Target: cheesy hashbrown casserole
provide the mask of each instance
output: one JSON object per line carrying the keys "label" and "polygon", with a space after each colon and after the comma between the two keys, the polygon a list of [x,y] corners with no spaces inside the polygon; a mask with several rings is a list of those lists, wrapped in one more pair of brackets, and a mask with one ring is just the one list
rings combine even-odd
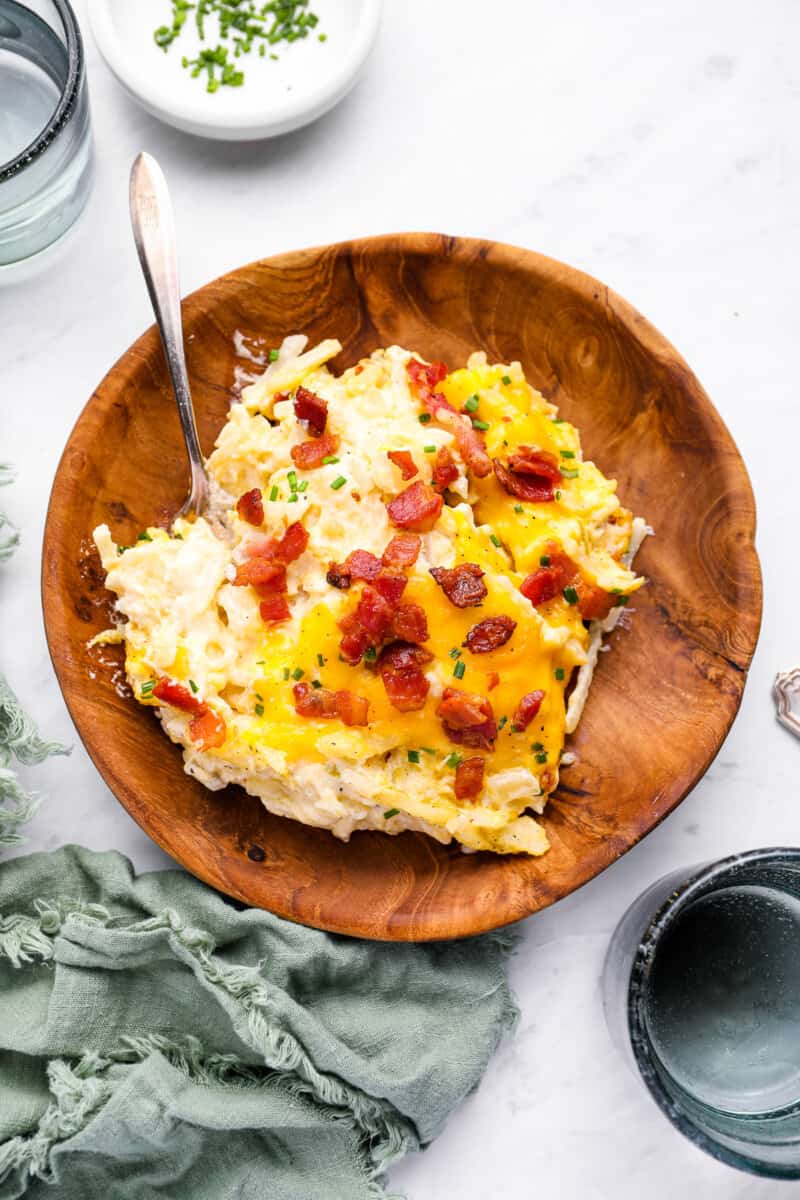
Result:
{"label": "cheesy hashbrown casserole", "polygon": [[629,567],[646,527],[617,501],[616,484],[582,456],[578,432],[525,380],[520,364],[489,364],[481,352],[453,372],[397,346],[381,349],[336,377],[326,365],[341,349],[333,339],[310,350],[296,336],[271,353],[269,366],[232,407],[207,464],[215,495],[209,517],[146,530],[133,547],[119,547],[103,524],[93,534],[122,621],[97,640],[124,642],[127,675],[138,702],[155,709],[169,737],[183,748],[186,771],[213,790],[235,782],[260,799],[270,812],[323,828],[346,840],[354,830],[419,831],[470,850],[541,855],[549,845],[538,815],[556,784],[565,738],[578,722],[602,638],[642,582]]}

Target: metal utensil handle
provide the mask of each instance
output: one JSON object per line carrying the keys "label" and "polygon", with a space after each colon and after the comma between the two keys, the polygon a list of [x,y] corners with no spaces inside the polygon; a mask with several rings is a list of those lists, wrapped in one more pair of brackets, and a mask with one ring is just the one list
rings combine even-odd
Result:
{"label": "metal utensil handle", "polygon": [[176,244],[172,205],[165,177],[157,161],[147,153],[141,153],[134,162],[130,178],[130,213],[135,243],[156,319],[173,385],[191,469],[191,492],[183,513],[202,514],[208,502],[208,483],[198,437],[186,366],[183,338]]}

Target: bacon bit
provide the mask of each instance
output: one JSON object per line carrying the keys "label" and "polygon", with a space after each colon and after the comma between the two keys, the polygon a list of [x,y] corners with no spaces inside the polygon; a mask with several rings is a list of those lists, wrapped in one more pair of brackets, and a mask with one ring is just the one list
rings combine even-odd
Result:
{"label": "bacon bit", "polygon": [[433,389],[447,376],[447,367],[442,363],[424,364],[413,358],[406,363],[409,379],[426,411],[453,431],[461,457],[474,474],[481,478],[491,474],[492,462],[487,453],[483,438],[473,427],[469,418],[458,413],[442,394]]}
{"label": "bacon bit", "polygon": [[253,585],[258,595],[263,598],[268,598],[285,593],[287,589],[286,568],[281,564],[271,564],[271,569],[274,573],[273,577],[261,583]]}
{"label": "bacon bit", "polygon": [[369,703],[367,699],[345,690],[333,691],[326,688],[316,688],[306,683],[298,683],[293,688],[295,710],[299,715],[311,718],[330,719],[338,717],[348,726],[366,726],[368,722]]}
{"label": "bacon bit", "polygon": [[504,645],[511,637],[516,627],[516,622],[505,614],[493,617],[489,617],[473,626],[469,631],[462,645],[467,648],[473,653],[480,654],[488,653]]}
{"label": "bacon bit", "polygon": [[277,623],[285,620],[289,618],[291,614],[285,595],[277,595],[261,600],[259,607],[260,616],[265,623]]}
{"label": "bacon bit", "polygon": [[512,728],[516,731],[523,731],[538,714],[546,694],[543,690],[535,690],[524,695],[519,703],[512,721]]}
{"label": "bacon bit", "polygon": [[400,642],[396,642],[384,648],[379,658],[378,669],[390,703],[400,711],[418,711],[424,707],[430,684],[421,668],[433,660],[433,655],[421,647]]}
{"label": "bacon bit", "polygon": [[416,603],[406,603],[398,606],[393,615],[391,625],[391,636],[399,640],[416,644],[427,641],[429,637],[429,633],[426,615],[424,609]]}
{"label": "bacon bit", "polygon": [[549,565],[538,569],[526,577],[520,588],[521,592],[536,606],[546,602],[559,595],[578,571],[574,563],[555,542],[548,542],[545,547],[546,555],[550,560]]}
{"label": "bacon bit", "polygon": [[298,386],[294,401],[294,410],[297,420],[307,425],[309,431],[313,437],[318,438],[324,433],[326,425],[328,412],[328,404],[324,399],[302,386]]}
{"label": "bacon bit", "polygon": [[346,690],[336,691],[337,712],[341,719],[346,726],[364,726],[368,725],[369,703],[365,697],[359,696]]}
{"label": "bacon bit", "polygon": [[432,529],[441,512],[443,505],[442,497],[427,484],[417,480],[386,505],[389,518],[396,526],[422,532]]}
{"label": "bacon bit", "polygon": [[487,588],[482,579],[484,572],[476,563],[462,563],[451,569],[442,567],[431,568],[430,573],[445,593],[450,601],[457,607],[462,608],[479,605],[487,594]]}
{"label": "bacon bit", "polygon": [[309,683],[296,683],[293,688],[294,706],[297,713],[302,716],[312,718],[332,719],[338,715],[338,707],[337,696],[335,692],[326,688],[315,689]]}
{"label": "bacon bit", "polygon": [[371,584],[366,584],[364,588],[353,616],[354,621],[367,633],[372,642],[380,642],[388,631],[391,623],[393,608],[381,594]]}
{"label": "bacon bit", "polygon": [[[349,578],[350,582],[359,580],[372,581],[380,570],[380,560],[366,550],[352,550],[337,569],[336,563],[331,563],[331,569],[336,569]],[[341,587],[341,584],[335,584],[335,587]]]}
{"label": "bacon bit", "polygon": [[404,481],[411,479],[418,474],[418,469],[409,451],[403,450],[398,451],[387,451],[387,458],[396,466],[400,469]]}
{"label": "bacon bit", "polygon": [[[237,566],[236,574],[232,582],[234,586],[243,586],[266,587],[272,590],[284,590],[286,573],[284,565],[274,563],[262,557],[248,559]],[[280,579],[284,582],[278,587],[272,585]]]}
{"label": "bacon bit", "polygon": [[359,362],[354,369],[354,374],[359,375],[363,372],[364,366]]}
{"label": "bacon bit", "polygon": [[480,795],[483,785],[485,761],[481,756],[476,756],[465,759],[457,766],[455,774],[455,795],[457,799],[463,800],[473,799]]}
{"label": "bacon bit", "polygon": [[549,452],[525,445],[521,445],[509,458],[508,466],[514,474],[533,475],[548,479],[554,483],[560,482],[561,472],[556,456]]}
{"label": "bacon bit", "polygon": [[206,710],[193,718],[189,726],[189,735],[191,739],[198,747],[202,751],[220,747],[225,743],[227,732],[225,722],[221,716],[208,706],[203,706]]}
{"label": "bacon bit", "polygon": [[359,622],[354,614],[350,614],[338,623],[343,631],[344,635],[340,643],[340,652],[344,660],[351,665],[357,665],[361,660],[364,654],[371,643],[371,638],[369,633]]}
{"label": "bacon bit", "polygon": [[411,357],[407,364],[407,372],[411,383],[420,390],[424,388],[433,389],[447,377],[448,368],[445,363],[438,361],[427,364]]}
{"label": "bacon bit", "polygon": [[194,715],[189,727],[189,735],[192,741],[196,742],[201,750],[216,748],[222,745],[225,740],[226,728],[224,720],[206,703],[200,700],[187,688],[166,676],[161,676],[153,689],[152,694],[157,700],[183,711]]}
{"label": "bacon bit", "polygon": [[498,733],[491,702],[488,698],[446,686],[436,710],[436,714],[441,719],[444,731],[450,740],[456,743],[476,748],[491,749]]}
{"label": "bacon bit", "polygon": [[275,548],[273,555],[276,562],[288,564],[299,558],[307,547],[310,536],[300,522],[295,522],[289,526]]}
{"label": "bacon bit", "polygon": [[306,470],[322,467],[324,458],[335,455],[339,448],[340,440],[336,434],[325,433],[314,440],[304,442],[292,447],[289,454],[297,467]]}
{"label": "bacon bit", "polygon": [[576,564],[555,542],[548,542],[545,548],[546,554],[550,561],[548,567],[540,567],[523,581],[520,590],[535,607],[558,596],[568,585],[573,585],[578,595],[578,609],[583,620],[605,619],[618,601],[617,597],[583,579]]}
{"label": "bacon bit", "polygon": [[334,563],[330,563],[326,576],[326,580],[328,584],[341,590],[347,590],[351,585],[351,576],[345,572],[342,565]]}
{"label": "bacon bit", "polygon": [[362,498],[360,493],[354,489],[350,494],[356,502],[360,502]]}
{"label": "bacon bit", "polygon": [[438,490],[443,491],[458,479],[459,471],[449,447],[443,446],[438,449],[434,462],[432,472],[432,484]]}
{"label": "bacon bit", "polygon": [[406,577],[403,573],[384,568],[372,583],[374,587],[393,609],[397,606],[408,582]]}
{"label": "bacon bit", "polygon": [[494,671],[486,674],[487,682],[487,690],[494,690],[499,685],[500,677],[498,673]]}
{"label": "bacon bit", "polygon": [[595,620],[605,620],[615,605],[619,603],[619,597],[609,593],[598,587],[589,583],[581,577],[576,581],[574,585],[578,594],[578,607],[583,619],[588,621]]}
{"label": "bacon bit", "polygon": [[261,526],[264,521],[264,512],[262,494],[260,488],[255,488],[241,495],[236,506],[237,512],[241,519],[254,526]]}
{"label": "bacon bit", "polygon": [[[513,471],[502,464],[498,458],[493,460],[494,472],[499,483],[511,495],[530,502],[545,502],[554,500],[553,480],[550,475],[551,463],[543,460],[552,460],[552,464],[556,464],[555,456],[543,451],[538,456],[541,469],[533,469]],[[525,462],[531,465],[532,459],[526,458]],[[521,457],[515,454],[512,459]]]}
{"label": "bacon bit", "polygon": [[391,539],[382,555],[382,562],[386,566],[408,567],[413,565],[417,560],[421,547],[421,539],[415,534],[398,534]]}
{"label": "bacon bit", "polygon": [[161,676],[152,691],[152,697],[180,710],[199,715],[208,707],[201,701],[187,688],[166,676]]}

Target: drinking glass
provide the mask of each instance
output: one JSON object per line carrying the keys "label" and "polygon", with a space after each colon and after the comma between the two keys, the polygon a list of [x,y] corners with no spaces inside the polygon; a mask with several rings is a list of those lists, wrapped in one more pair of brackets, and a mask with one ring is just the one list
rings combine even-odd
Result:
{"label": "drinking glass", "polygon": [[26,259],[57,240],[73,224],[87,202],[92,182],[92,145],[83,47],[77,20],[67,0],[0,0],[0,268]]}
{"label": "drinking glass", "polygon": [[613,1042],[645,1084],[666,1117],[697,1146],[728,1164],[757,1175],[789,1179],[800,1179],[800,849],[778,848],[751,851],[693,869],[674,872],[651,886],[625,914],[611,939],[603,975],[604,1005]]}

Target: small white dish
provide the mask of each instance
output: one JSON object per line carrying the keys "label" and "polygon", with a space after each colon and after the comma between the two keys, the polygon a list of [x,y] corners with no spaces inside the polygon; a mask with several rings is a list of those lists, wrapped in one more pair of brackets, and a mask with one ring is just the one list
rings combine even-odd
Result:
{"label": "small white dish", "polygon": [[319,24],[306,39],[269,46],[263,58],[257,50],[233,59],[233,42],[228,42],[230,61],[246,75],[242,87],[224,86],[209,94],[204,77],[194,78],[182,65],[183,56],[193,59],[201,48],[214,48],[217,43],[215,27],[210,20],[205,41],[199,39],[191,12],[179,37],[164,51],[154,41],[154,30],[171,22],[172,6],[169,0],[89,0],[89,17],[95,40],[110,69],[129,94],[154,116],[183,131],[208,138],[236,141],[268,138],[294,130],[317,119],[339,102],[357,81],[376,39],[383,0],[311,0],[310,8],[319,16]]}

